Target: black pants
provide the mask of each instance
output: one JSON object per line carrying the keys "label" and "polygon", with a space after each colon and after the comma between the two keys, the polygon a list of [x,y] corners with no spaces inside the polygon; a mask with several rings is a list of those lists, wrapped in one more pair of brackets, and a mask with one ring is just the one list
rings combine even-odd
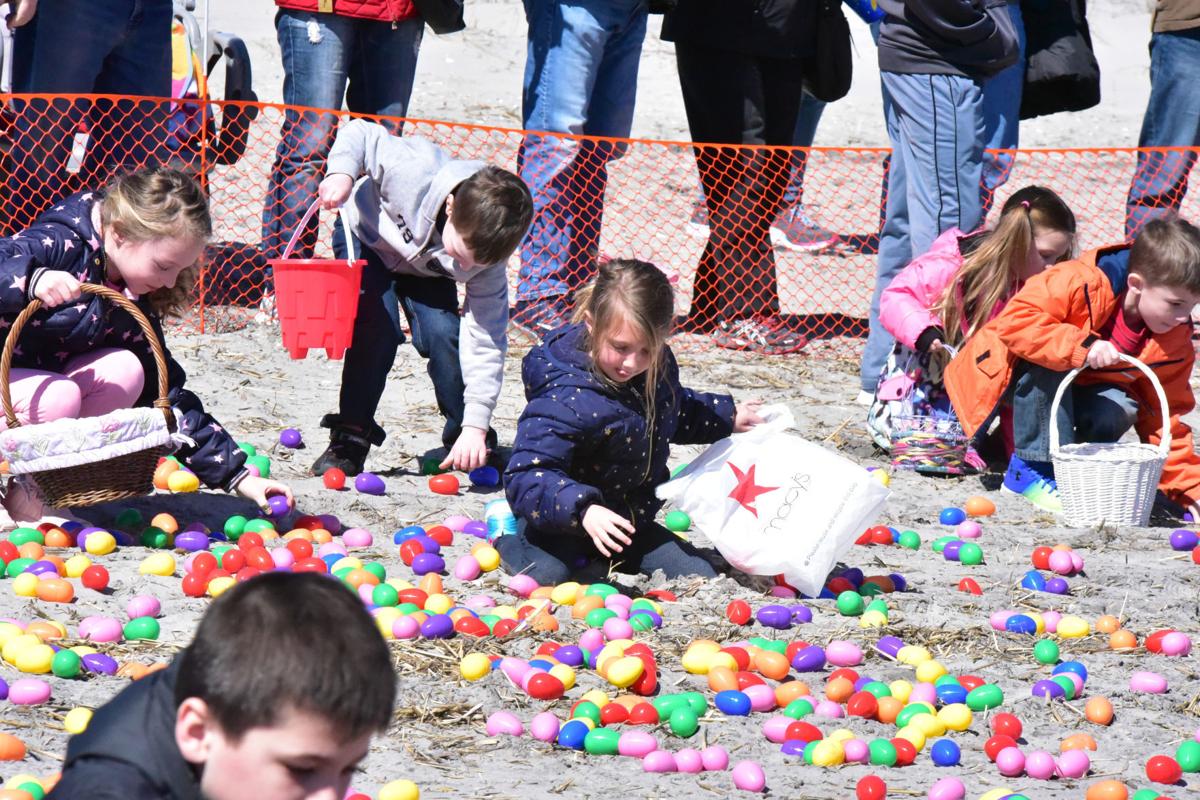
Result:
{"label": "black pants", "polygon": [[[770,240],[770,225],[782,206],[789,173],[789,154],[785,151],[699,146],[695,150],[709,217],[710,234],[699,263],[694,288],[690,321],[703,328],[720,319],[780,313],[774,256]],[[692,140],[700,143],[791,146],[802,93],[802,61],[795,59],[755,57],[686,42],[676,42],[677,65]]]}

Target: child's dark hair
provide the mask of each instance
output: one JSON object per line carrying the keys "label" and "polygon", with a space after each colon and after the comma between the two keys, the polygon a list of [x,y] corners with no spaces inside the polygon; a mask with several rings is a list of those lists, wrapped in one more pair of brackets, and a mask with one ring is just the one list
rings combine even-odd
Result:
{"label": "child's dark hair", "polygon": [[[167,238],[192,238],[205,242],[212,236],[212,225],[207,198],[198,183],[188,173],[164,167],[150,167],[120,176],[109,184],[100,205],[100,217],[105,230],[116,230],[122,237],[138,242]],[[151,307],[159,316],[178,315],[190,304],[192,292],[196,283],[198,267],[190,266],[180,273],[173,287],[156,290],[146,297]]]}
{"label": "child's dark hair", "polygon": [[480,264],[491,265],[507,259],[514,251],[526,233],[532,219],[533,207],[530,191],[521,178],[509,171],[488,165],[460,183],[454,191],[453,218],[455,227]]}
{"label": "child's dark hair", "polygon": [[175,690],[176,705],[193,696],[204,701],[223,732],[235,741],[251,728],[276,724],[281,713],[291,708],[324,718],[346,739],[384,729],[392,716],[396,681],[387,645],[359,598],[341,583],[327,576],[308,573],[267,573],[240,584],[218,598],[202,619],[192,642],[183,653]]}
{"label": "child's dark hair", "polygon": [[1169,217],[1150,221],[1144,226],[1136,237],[1131,248],[1129,272],[1141,275],[1149,286],[1156,286],[1185,289],[1193,294],[1200,295],[1200,229],[1181,217]]}
{"label": "child's dark hair", "polygon": [[988,321],[996,304],[1016,291],[1021,271],[1038,231],[1057,231],[1067,234],[1072,242],[1064,257],[1070,257],[1076,230],[1076,220],[1072,211],[1057,193],[1042,186],[1030,185],[1015,191],[1005,203],[995,228],[987,233],[978,247],[965,258],[962,266],[944,293],[935,311],[942,322],[947,344],[958,345]]}

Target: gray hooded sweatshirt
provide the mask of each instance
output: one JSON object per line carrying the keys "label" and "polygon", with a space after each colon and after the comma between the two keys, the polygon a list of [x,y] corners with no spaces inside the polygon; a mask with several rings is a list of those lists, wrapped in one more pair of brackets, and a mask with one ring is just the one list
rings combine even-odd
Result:
{"label": "gray hooded sweatshirt", "polygon": [[463,424],[487,430],[502,386],[508,316],[508,285],[504,262],[467,269],[447,254],[435,223],[448,195],[463,181],[484,167],[484,162],[453,159],[431,142],[415,136],[393,136],[381,125],[363,120],[355,120],[341,126],[328,158],[327,174],[342,173],[358,179],[345,209],[347,222],[362,245],[373,250],[388,268],[398,273],[430,277],[447,277],[466,285],[465,300],[460,326],[460,361],[465,384]]}

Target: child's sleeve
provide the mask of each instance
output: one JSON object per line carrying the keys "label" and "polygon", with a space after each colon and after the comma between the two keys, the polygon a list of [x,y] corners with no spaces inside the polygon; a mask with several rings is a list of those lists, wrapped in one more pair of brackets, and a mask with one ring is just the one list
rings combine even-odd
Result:
{"label": "child's sleeve", "polygon": [[589,505],[603,502],[602,494],[597,488],[577,482],[569,474],[575,451],[585,444],[585,425],[569,405],[539,396],[531,401],[520,418],[512,455],[505,473],[505,491],[514,515],[537,527],[570,533],[582,533],[581,514]]}
{"label": "child's sleeve", "polygon": [[32,298],[31,291],[41,273],[47,270],[67,271],[80,277],[76,272],[80,265],[78,255],[83,252],[84,244],[74,232],[62,225],[54,223],[38,223],[0,242],[0,314],[18,314]]}
{"label": "child's sleeve", "polygon": [[683,387],[679,381],[678,365],[672,353],[668,350],[665,355],[667,361],[664,366],[668,389],[677,393],[679,398],[678,423],[670,441],[677,444],[710,444],[732,434],[736,410],[735,404],[731,395],[699,392]]}
{"label": "child's sleeve", "polygon": [[1015,358],[1057,371],[1065,371],[1084,365],[1088,353],[1087,340],[1093,335],[1090,330],[1067,321],[1072,314],[1088,305],[1086,281],[1071,266],[1076,262],[1067,262],[1030,279],[989,325]]}
{"label": "child's sleeve", "polygon": [[[404,137],[392,135],[386,127],[360,118],[340,126],[327,160],[326,175],[338,173],[347,174],[353,179],[365,174],[387,195],[388,168],[395,164],[404,162],[410,154],[410,146]],[[403,176],[395,175],[390,180],[403,180]]]}
{"label": "child's sleeve", "polygon": [[900,342],[910,348],[916,349],[918,339],[924,331],[930,328],[941,328],[942,322],[932,310],[940,301],[947,287],[953,279],[961,262],[953,263],[943,254],[927,253],[913,261],[897,275],[881,295],[879,315],[881,324]]}
{"label": "child's sleeve", "polygon": [[[1192,430],[1182,419],[1195,407],[1195,399],[1189,383],[1195,356],[1154,368],[1167,396],[1171,440],[1167,458],[1159,482],[1160,489],[1173,501],[1186,506],[1200,501],[1200,457],[1195,453]],[[1144,442],[1157,446],[1161,441],[1163,422],[1158,398],[1148,380],[1142,379],[1135,383],[1139,408],[1136,429],[1140,439]],[[1184,345],[1191,351],[1190,335]]]}
{"label": "child's sleeve", "polygon": [[[176,414],[179,425],[178,432],[195,443],[183,445],[175,454],[206,486],[232,491],[245,473],[244,465],[247,457],[227,431],[206,411],[200,398],[186,387],[186,373],[164,345],[168,382],[168,400]],[[124,312],[111,315],[112,326],[106,346],[124,347],[134,353],[142,363],[145,379],[144,388],[137,405],[151,405],[158,396],[157,370],[152,350],[140,327]],[[161,323],[143,304],[142,309],[150,320],[157,336],[162,337]]]}
{"label": "child's sleeve", "polygon": [[462,424],[487,430],[502,387],[505,355],[507,351],[508,289],[504,264],[497,264],[483,270],[466,283],[463,315],[460,323],[459,358],[464,380],[464,411]]}

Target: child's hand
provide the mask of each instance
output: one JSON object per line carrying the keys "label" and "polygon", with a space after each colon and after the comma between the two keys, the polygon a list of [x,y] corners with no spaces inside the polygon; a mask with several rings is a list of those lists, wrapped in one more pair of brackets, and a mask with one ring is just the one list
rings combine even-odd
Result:
{"label": "child's hand", "polygon": [[1096,369],[1111,367],[1117,365],[1121,360],[1119,351],[1110,341],[1101,340],[1093,343],[1089,349],[1086,360],[1086,365],[1091,368]]}
{"label": "child's hand", "polygon": [[486,431],[480,428],[464,425],[459,436],[447,456],[438,467],[442,469],[452,468],[463,471],[470,471],[485,465],[488,453],[486,442]]}
{"label": "child's hand", "polygon": [[342,206],[350,196],[354,181],[349,175],[341,173],[334,173],[326,177],[319,185],[318,196],[321,208],[327,210],[336,209]]}
{"label": "child's hand", "polygon": [[267,495],[283,494],[288,500],[289,506],[294,507],[294,497],[289,487],[282,483],[257,476],[251,474],[242,479],[235,488],[235,492],[242,497],[252,501],[263,511],[268,511]]}
{"label": "child's hand", "polygon": [[628,534],[633,534],[636,530],[630,521],[609,509],[594,503],[586,509],[582,518],[583,527],[599,551],[606,557],[623,550],[621,543],[626,546],[632,544]]}
{"label": "child's hand", "polygon": [[27,24],[35,15],[37,8],[37,0],[18,0],[15,4],[11,2],[9,4],[10,10],[8,16],[8,27],[11,29]]}
{"label": "child's hand", "polygon": [[37,277],[34,287],[34,296],[49,308],[57,307],[75,300],[81,296],[80,281],[73,275],[64,271],[54,270],[48,270]]}
{"label": "child's hand", "polygon": [[745,432],[765,421],[759,414],[762,404],[761,400],[750,400],[736,405],[734,424],[733,429],[735,433]]}

